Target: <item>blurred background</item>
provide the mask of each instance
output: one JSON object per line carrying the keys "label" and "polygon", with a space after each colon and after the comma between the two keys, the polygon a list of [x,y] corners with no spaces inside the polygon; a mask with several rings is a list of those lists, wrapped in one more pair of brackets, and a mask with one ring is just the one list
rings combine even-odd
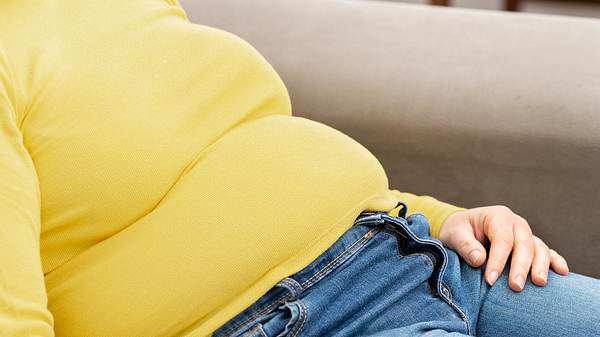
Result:
{"label": "blurred background", "polygon": [[548,14],[565,15],[589,17],[600,17],[600,0],[577,1],[565,0],[382,0],[385,1],[424,4],[480,9],[503,10],[527,12]]}

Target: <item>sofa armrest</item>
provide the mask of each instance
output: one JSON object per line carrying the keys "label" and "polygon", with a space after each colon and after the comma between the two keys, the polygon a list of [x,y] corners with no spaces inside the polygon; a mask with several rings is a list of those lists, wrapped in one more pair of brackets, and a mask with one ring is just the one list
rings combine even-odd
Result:
{"label": "sofa armrest", "polygon": [[528,219],[536,234],[565,257],[574,271],[600,278],[600,250],[597,243],[600,239],[600,208],[594,204],[600,199],[600,45],[600,20],[529,14],[443,8],[378,1],[336,0],[196,0],[180,1],[193,22],[227,30],[245,39],[262,53],[282,77],[290,92],[294,114],[323,122],[348,134],[371,150],[380,160],[388,173],[391,188],[432,196],[465,207],[504,203]]}

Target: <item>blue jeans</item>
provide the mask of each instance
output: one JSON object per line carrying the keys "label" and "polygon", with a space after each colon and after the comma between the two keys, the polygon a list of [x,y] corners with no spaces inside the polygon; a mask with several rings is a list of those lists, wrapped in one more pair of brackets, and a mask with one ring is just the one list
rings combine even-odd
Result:
{"label": "blue jeans", "polygon": [[336,336],[547,336],[600,336],[600,280],[574,273],[562,277],[550,270],[546,287],[538,287],[528,280],[524,290],[518,294],[507,287],[507,279],[510,260],[496,283],[491,288],[483,279],[483,268],[473,268],[437,239],[430,237],[429,223],[422,214],[394,217],[382,212],[362,213],[352,226],[326,251],[302,270],[282,280],[252,305],[214,332],[213,337]]}

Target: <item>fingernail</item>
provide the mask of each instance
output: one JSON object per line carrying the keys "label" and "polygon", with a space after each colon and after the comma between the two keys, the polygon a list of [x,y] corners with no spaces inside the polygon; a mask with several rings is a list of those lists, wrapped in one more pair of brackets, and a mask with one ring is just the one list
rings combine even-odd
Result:
{"label": "fingernail", "polygon": [[490,286],[494,284],[497,279],[498,275],[498,272],[496,270],[492,270],[489,274],[488,278],[488,282]]}
{"label": "fingernail", "polygon": [[515,278],[515,283],[520,290],[523,289],[524,285],[524,281],[522,276],[521,275],[517,275]]}
{"label": "fingernail", "polygon": [[542,271],[541,270],[538,274],[544,281],[545,283],[547,279],[547,277],[546,272]]}
{"label": "fingernail", "polygon": [[481,252],[479,250],[475,249],[476,250],[472,250],[469,254],[469,258],[472,264],[474,264],[476,263],[478,259],[481,254]]}

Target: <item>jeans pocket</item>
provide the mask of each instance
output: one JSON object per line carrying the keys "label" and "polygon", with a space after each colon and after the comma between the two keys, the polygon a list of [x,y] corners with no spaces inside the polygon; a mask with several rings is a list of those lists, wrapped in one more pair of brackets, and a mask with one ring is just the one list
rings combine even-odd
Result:
{"label": "jeans pocket", "polygon": [[258,323],[262,329],[261,333],[266,337],[294,337],[298,335],[302,329],[307,317],[307,309],[305,304],[300,300],[293,300],[295,301],[286,302],[282,304],[273,311],[258,319]]}

